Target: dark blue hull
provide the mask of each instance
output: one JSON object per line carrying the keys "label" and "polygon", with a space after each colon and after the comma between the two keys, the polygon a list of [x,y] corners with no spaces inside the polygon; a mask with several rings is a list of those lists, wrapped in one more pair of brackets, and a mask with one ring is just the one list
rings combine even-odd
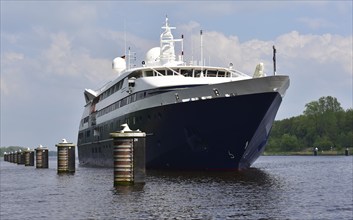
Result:
{"label": "dark blue hull", "polygon": [[108,123],[108,129],[96,139],[79,140],[78,149],[80,164],[98,166],[113,166],[112,144],[109,138],[109,133],[118,130],[115,126],[127,122],[132,130],[139,129],[147,133],[146,142],[146,168],[151,169],[220,170],[228,170],[248,168],[263,152],[276,114],[282,100],[281,96],[275,92],[267,93],[237,96],[218,98],[180,103],[169,105],[161,106],[131,113]]}

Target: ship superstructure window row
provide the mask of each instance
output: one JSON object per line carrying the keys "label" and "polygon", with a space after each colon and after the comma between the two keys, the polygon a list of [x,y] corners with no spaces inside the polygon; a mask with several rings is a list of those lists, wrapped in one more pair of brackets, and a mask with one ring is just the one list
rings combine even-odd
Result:
{"label": "ship superstructure window row", "polygon": [[[244,74],[240,72],[235,70],[228,71],[230,70],[208,69],[196,69],[198,68],[193,69],[189,69],[177,68],[178,69],[167,68],[159,69],[150,68],[144,71],[138,71],[132,72],[129,76],[129,78],[135,77],[136,79],[141,77],[145,77],[168,76],[173,76],[177,75],[187,77],[202,77],[200,76],[207,77],[235,77]],[[101,101],[106,98],[123,88],[122,87],[124,82],[125,78],[118,82],[102,93],[99,97],[98,101]]]}
{"label": "ship superstructure window row", "polygon": [[137,101],[146,97],[147,95],[148,94],[144,91],[142,92],[135,93],[120,100],[104,108],[97,113],[97,117],[99,117],[124,106],[133,102]]}
{"label": "ship superstructure window row", "polygon": [[106,98],[118,91],[122,88],[124,79],[121,80],[105,91],[99,96],[99,101],[101,101]]}
{"label": "ship superstructure window row", "polygon": [[[132,94],[124,98],[119,100],[108,106],[98,111],[97,116],[98,117],[102,116],[111,112],[126,105],[134,102],[148,97],[166,92],[168,92],[172,89],[180,89],[187,88],[184,86],[178,86],[174,87],[167,87],[163,89],[156,89],[148,91],[143,91]],[[190,85],[187,87],[192,87],[197,86],[199,85]]]}

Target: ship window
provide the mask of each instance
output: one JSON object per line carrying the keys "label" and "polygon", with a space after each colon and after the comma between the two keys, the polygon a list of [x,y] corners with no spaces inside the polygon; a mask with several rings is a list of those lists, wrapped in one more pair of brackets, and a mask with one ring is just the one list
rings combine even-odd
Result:
{"label": "ship window", "polygon": [[136,101],[143,99],[143,92],[138,92],[136,95]]}
{"label": "ship window", "polygon": [[195,75],[196,77],[200,77],[201,76],[201,72],[204,72],[200,70],[195,70]]}
{"label": "ship window", "polygon": [[166,70],[166,75],[173,75],[173,72],[170,70]]}
{"label": "ship window", "polygon": [[90,130],[87,130],[86,133],[86,137],[90,137]]}
{"label": "ship window", "polygon": [[221,71],[218,72],[218,77],[225,77],[225,72]]}
{"label": "ship window", "polygon": [[217,75],[217,71],[209,70],[207,72],[207,76],[210,77],[216,77]]}
{"label": "ship window", "polygon": [[145,76],[148,77],[153,76],[153,71],[145,71]]}
{"label": "ship window", "polygon": [[123,83],[122,79],[121,81],[119,81],[118,85],[118,89],[119,91],[122,87]]}
{"label": "ship window", "polygon": [[121,106],[120,104],[121,107],[127,104],[127,98],[125,98],[121,100]]}
{"label": "ship window", "polygon": [[80,144],[83,138],[83,133],[80,132],[78,136],[78,140]]}
{"label": "ship window", "polygon": [[193,74],[191,73],[194,71],[190,70],[183,70],[182,68],[181,73],[181,75],[188,77],[192,77]]}

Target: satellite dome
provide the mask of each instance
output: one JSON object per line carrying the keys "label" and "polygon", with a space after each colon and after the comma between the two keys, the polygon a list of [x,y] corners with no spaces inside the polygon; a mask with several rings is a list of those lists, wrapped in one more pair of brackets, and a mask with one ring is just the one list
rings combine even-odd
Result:
{"label": "satellite dome", "polygon": [[151,66],[159,64],[160,58],[160,47],[155,47],[151,49],[146,53],[145,62],[146,60],[146,65]]}
{"label": "satellite dome", "polygon": [[113,61],[113,69],[117,72],[119,73],[126,69],[126,64],[125,57],[116,57]]}

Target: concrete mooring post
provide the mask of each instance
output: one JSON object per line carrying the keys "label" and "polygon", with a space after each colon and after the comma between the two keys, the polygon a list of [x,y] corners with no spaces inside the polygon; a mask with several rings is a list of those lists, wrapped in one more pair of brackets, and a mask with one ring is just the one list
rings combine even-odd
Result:
{"label": "concrete mooring post", "polygon": [[10,152],[9,161],[9,162],[13,163],[14,159],[14,152]]}
{"label": "concrete mooring post", "polygon": [[65,140],[67,139],[63,139],[61,143],[59,143],[56,145],[57,149],[57,172],[60,173],[74,173],[75,171],[75,146],[73,143],[69,143]]}
{"label": "concrete mooring post", "polygon": [[22,165],[26,164],[25,163],[24,158],[24,152],[21,150],[20,149],[17,153],[17,164]]}
{"label": "concrete mooring post", "polygon": [[[10,161],[11,163],[15,163],[15,156],[17,155],[16,152],[11,152],[11,157]],[[17,159],[16,158],[16,160],[17,160]],[[17,162],[16,161],[16,163],[17,163]]]}
{"label": "concrete mooring post", "polygon": [[24,151],[25,159],[25,166],[34,166],[34,150],[31,150],[30,148],[26,148],[28,149]]}
{"label": "concrete mooring post", "polygon": [[48,159],[49,155],[49,151],[48,148],[44,147],[41,144],[39,147],[35,149],[36,151],[36,168],[48,168],[49,166]]}
{"label": "concrete mooring post", "polygon": [[138,130],[133,132],[126,123],[122,125],[122,130],[109,134],[113,139],[113,149],[114,171],[114,186],[123,185],[128,185],[136,183],[144,183],[146,174],[145,167],[145,140],[146,134]]}
{"label": "concrete mooring post", "polygon": [[13,161],[16,165],[17,163],[17,158],[18,160],[17,151],[15,151],[13,157],[14,159]]}
{"label": "concrete mooring post", "polygon": [[316,146],[314,149],[314,156],[317,156],[318,154],[318,148]]}
{"label": "concrete mooring post", "polygon": [[8,156],[7,152],[4,152],[4,161],[8,161]]}

